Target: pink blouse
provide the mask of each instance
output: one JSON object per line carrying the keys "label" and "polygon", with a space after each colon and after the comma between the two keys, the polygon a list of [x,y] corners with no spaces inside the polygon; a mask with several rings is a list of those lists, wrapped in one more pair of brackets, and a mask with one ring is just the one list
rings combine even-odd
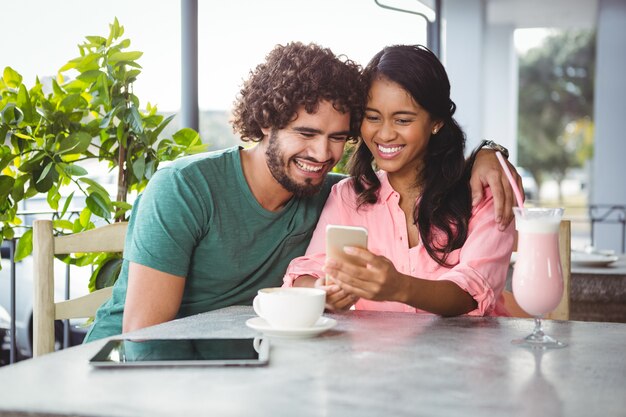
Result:
{"label": "pink blouse", "polygon": [[[325,230],[327,224],[361,226],[368,229],[368,248],[372,253],[384,256],[391,260],[399,272],[424,279],[453,281],[476,300],[478,307],[467,314],[478,316],[488,315],[493,316],[507,315],[502,294],[504,287],[514,240],[514,225],[513,221],[504,231],[499,231],[494,218],[493,198],[489,188],[485,189],[485,198],[473,209],[469,224],[468,237],[463,247],[452,252],[447,261],[455,266],[451,268],[440,266],[429,256],[421,242],[413,248],[409,248],[405,216],[399,205],[399,195],[390,185],[386,173],[378,172],[381,185],[378,203],[356,209],[356,194],[348,177],[334,186],[324,208],[305,255],[292,260],[284,278],[284,286],[292,286],[295,279],[302,275],[311,275],[319,278],[324,276],[322,269],[325,259]],[[355,305],[355,309],[409,312],[425,312],[405,304],[396,302],[380,302],[361,299]]]}

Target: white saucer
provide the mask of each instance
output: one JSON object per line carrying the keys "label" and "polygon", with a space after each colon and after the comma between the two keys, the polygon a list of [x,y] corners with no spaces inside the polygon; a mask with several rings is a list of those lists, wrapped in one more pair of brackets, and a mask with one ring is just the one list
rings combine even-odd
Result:
{"label": "white saucer", "polygon": [[612,255],[595,254],[591,254],[579,252],[571,252],[571,263],[578,266],[585,267],[598,267],[607,266],[612,263],[620,259],[616,256]]}
{"label": "white saucer", "polygon": [[333,318],[322,317],[312,326],[307,328],[285,329],[276,328],[269,325],[266,320],[260,317],[255,317],[247,320],[246,323],[247,326],[264,334],[267,336],[296,339],[313,337],[334,327],[338,323]]}

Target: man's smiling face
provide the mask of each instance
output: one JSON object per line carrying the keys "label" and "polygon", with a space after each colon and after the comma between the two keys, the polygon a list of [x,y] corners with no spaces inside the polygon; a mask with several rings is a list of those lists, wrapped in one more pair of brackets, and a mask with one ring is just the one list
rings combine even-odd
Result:
{"label": "man's smiling face", "polygon": [[341,158],[345,144],[350,132],[350,114],[337,111],[329,101],[321,101],[315,113],[308,113],[302,106],[298,112],[296,118],[283,129],[264,131],[269,142],[266,151],[266,162],[273,177],[284,188],[295,196],[300,197],[309,196],[319,192],[327,175]]}

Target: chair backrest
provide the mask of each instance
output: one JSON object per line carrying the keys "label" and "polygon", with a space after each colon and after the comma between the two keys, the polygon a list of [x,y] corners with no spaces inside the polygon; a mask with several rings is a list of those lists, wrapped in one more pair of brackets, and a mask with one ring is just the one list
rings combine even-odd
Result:
{"label": "chair backrest", "polygon": [[[568,220],[563,220],[560,225],[559,234],[559,248],[564,285],[564,289],[562,298],[556,309],[545,317],[546,319],[565,320],[569,320],[570,312],[570,296],[571,274],[571,222]],[[505,306],[509,312],[514,317],[531,317],[518,305],[510,291],[504,291]],[[517,241],[513,250],[516,250]]]}
{"label": "chair backrest", "polygon": [[33,302],[33,356],[37,356],[54,351],[55,336],[54,329],[54,321],[58,319],[80,318],[91,317],[102,304],[111,297],[112,287],[101,289],[81,297],[56,303],[54,301],[54,256],[61,254],[100,252],[122,252],[127,229],[127,222],[111,224],[76,234],[54,237],[53,232],[52,220],[35,220],[33,224],[34,297]]}

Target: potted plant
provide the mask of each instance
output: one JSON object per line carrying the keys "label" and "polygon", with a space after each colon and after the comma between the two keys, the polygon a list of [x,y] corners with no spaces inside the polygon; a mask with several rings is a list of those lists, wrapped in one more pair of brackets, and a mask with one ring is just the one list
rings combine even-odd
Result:
{"label": "potted plant", "polygon": [[[18,214],[21,201],[44,194],[49,208],[55,212],[54,226],[58,233],[73,233],[93,228],[95,219],[103,219],[108,222],[124,220],[131,206],[126,200],[129,193],[142,191],[161,162],[206,150],[197,132],[187,128],[178,131],[169,138],[161,138],[162,132],[175,116],[165,117],[157,113],[157,107],[149,104],[142,110],[139,99],[133,92],[133,84],[142,71],[138,61],[143,52],[129,50],[131,40],[123,38],[124,29],[115,18],[107,37],[87,36],[85,42],[78,46],[80,55],[66,63],[51,81],[48,89],[37,77],[34,87],[27,87],[19,73],[9,67],[4,68],[0,82],[0,160],[0,213],[1,231],[3,239],[13,239],[20,230],[15,259],[19,261],[32,252],[32,229],[23,223]],[[96,269],[90,281],[90,289],[111,285],[116,279],[120,264],[114,255],[82,255],[62,259],[68,263],[79,265],[96,264]],[[84,164],[88,161],[97,161],[117,173],[117,195],[111,195],[107,189],[89,177]],[[64,197],[61,191],[71,186],[85,197],[85,206],[74,216],[68,210],[76,191]]]}

